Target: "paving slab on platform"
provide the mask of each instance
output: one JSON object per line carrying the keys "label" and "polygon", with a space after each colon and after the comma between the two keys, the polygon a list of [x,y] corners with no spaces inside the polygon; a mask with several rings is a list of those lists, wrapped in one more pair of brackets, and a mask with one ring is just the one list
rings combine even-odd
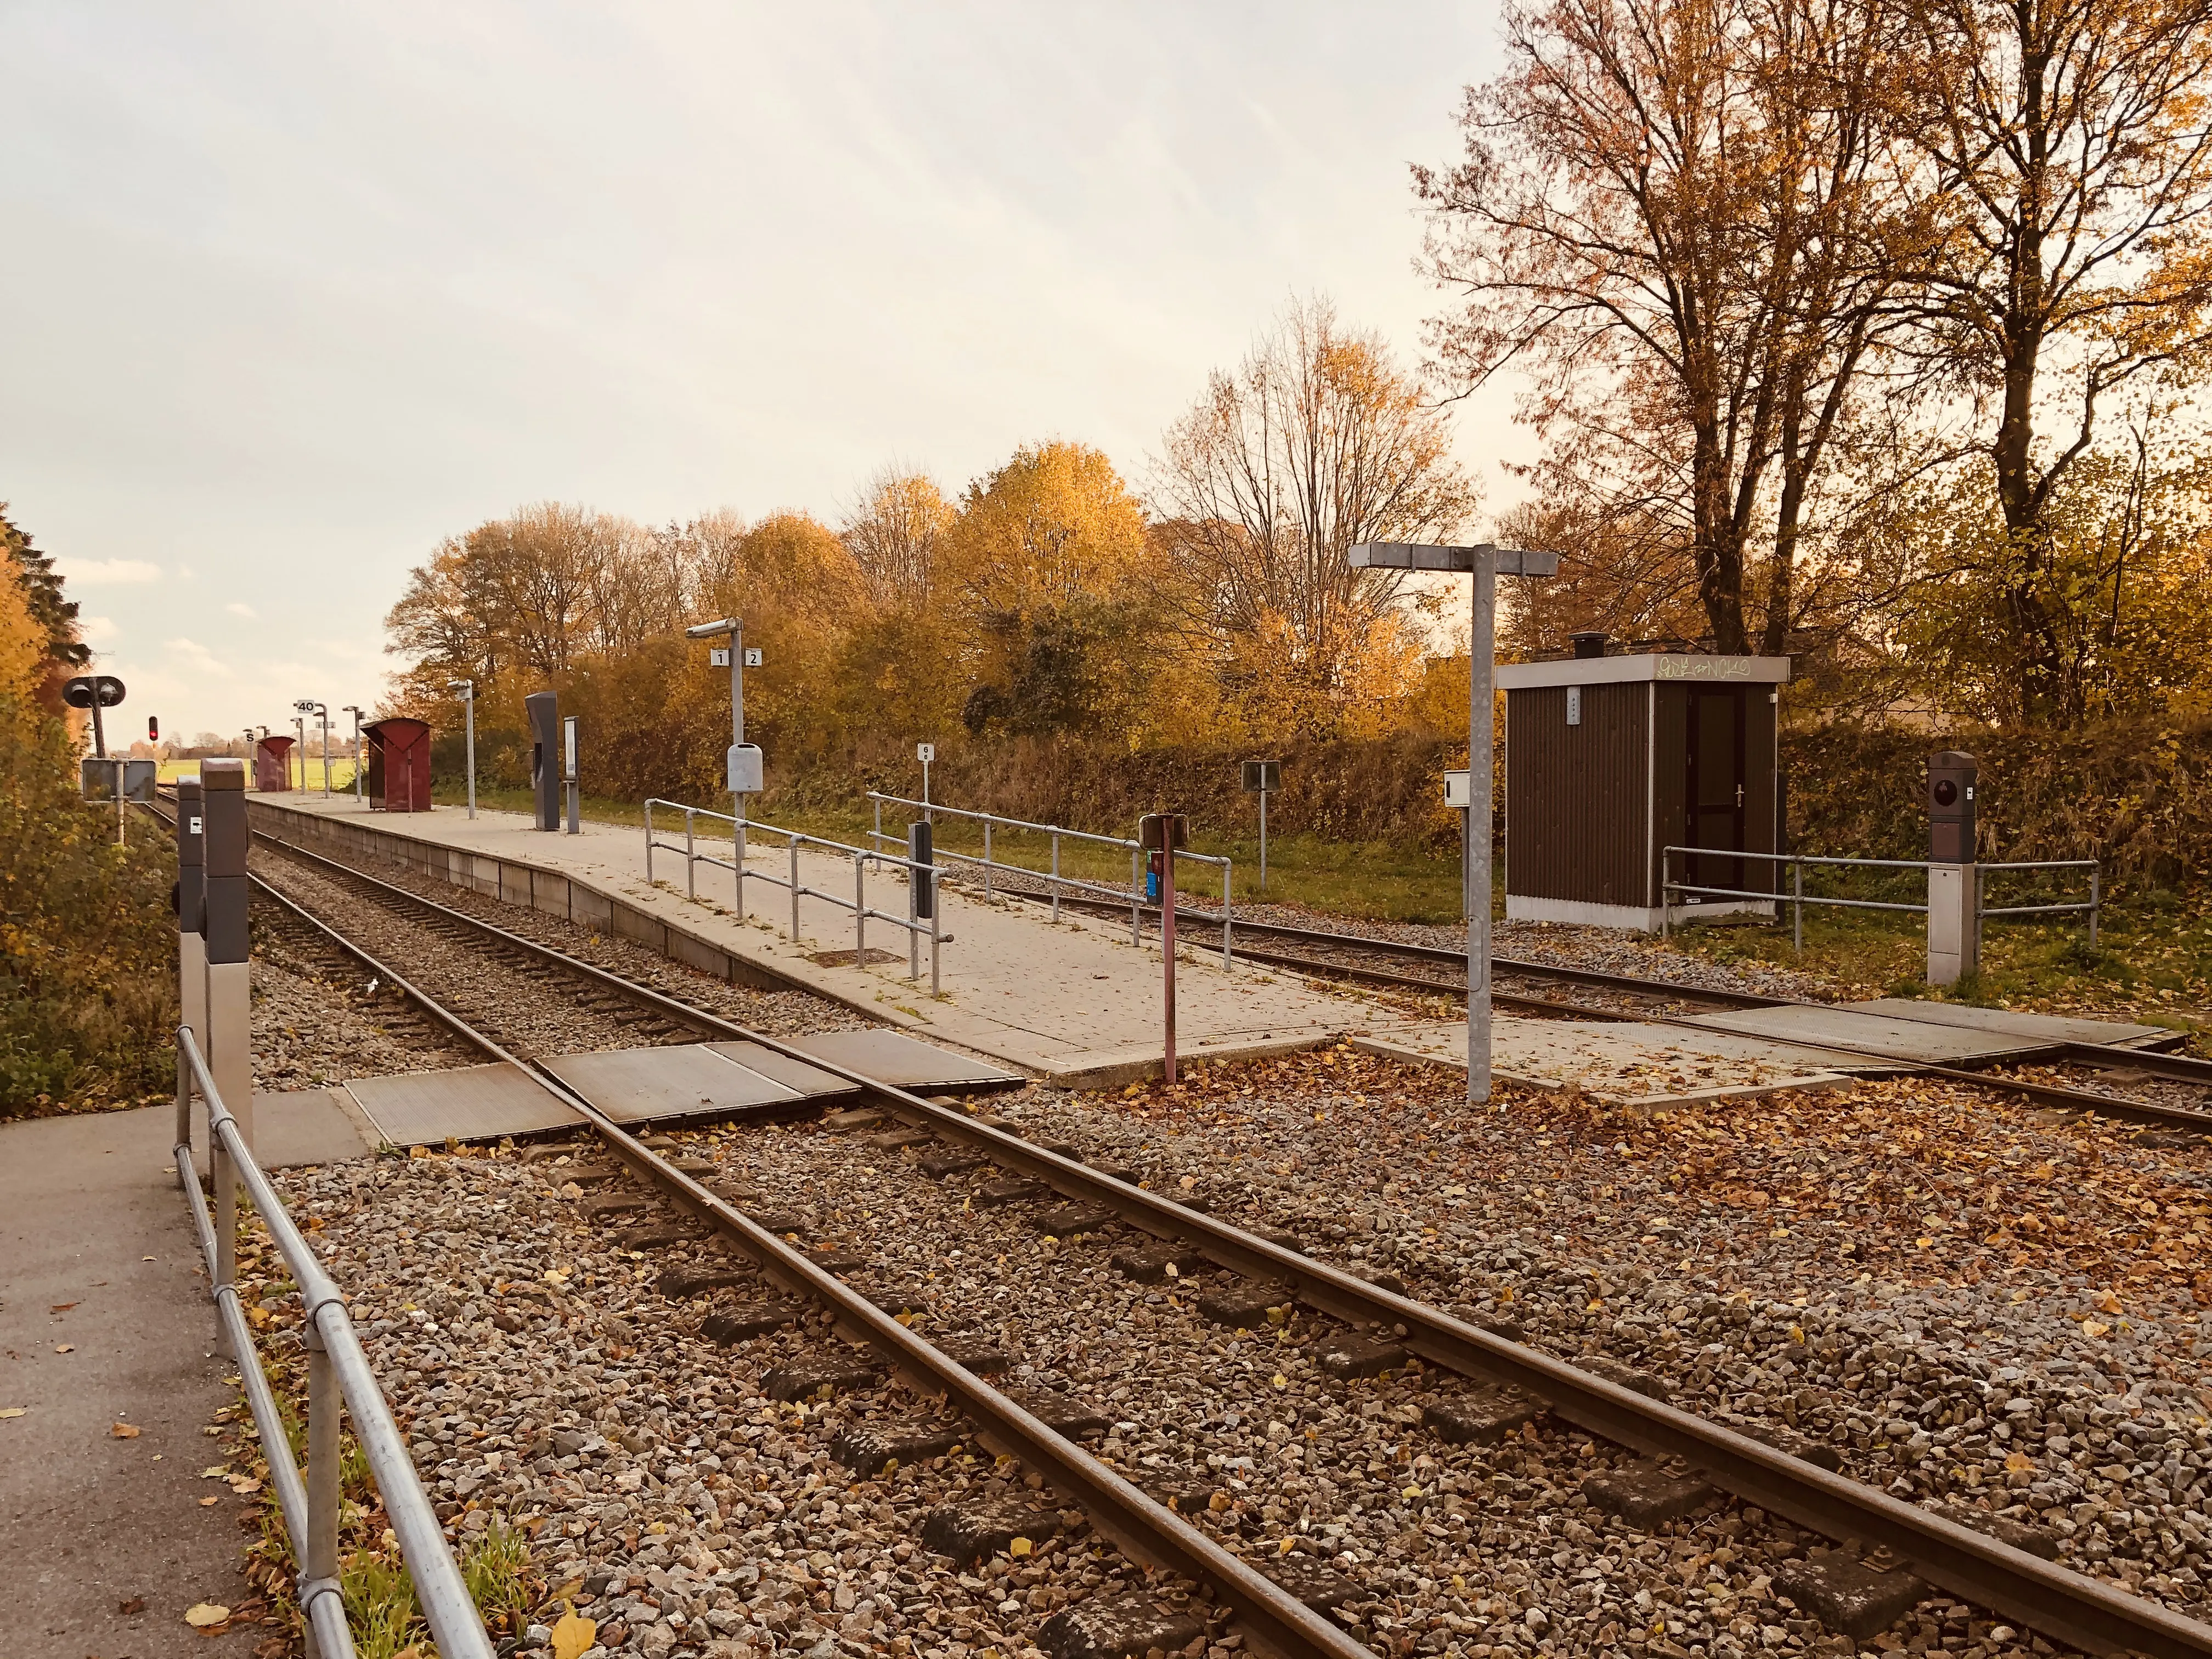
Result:
{"label": "paving slab on platform", "polygon": [[[345,1161],[374,1152],[379,1140],[378,1129],[343,1088],[254,1093],[252,1138],[256,1161],[265,1170],[307,1167]],[[192,1140],[196,1166],[204,1176],[209,1168],[205,1111],[196,1104],[193,1114]]]}
{"label": "paving slab on platform", "polygon": [[860,1094],[860,1085],[750,1041],[715,1042],[704,1046],[749,1069],[781,1084],[809,1100],[826,1100]]}
{"label": "paving slab on platform", "polygon": [[1942,1023],[1846,1005],[1824,1006],[1794,1005],[1728,1010],[1688,1017],[1686,1023],[1720,1031],[1815,1048],[1828,1047],[1844,1056],[1838,1069],[1864,1070],[1882,1066],[1948,1065],[2028,1056],[2052,1051],[2059,1040],[1984,1028]]}
{"label": "paving slab on platform", "polygon": [[770,1078],[705,1045],[675,1045],[572,1054],[545,1060],[545,1067],[616,1121],[634,1125],[695,1117],[720,1116],[793,1106],[805,1098],[799,1090]]}
{"label": "paving slab on platform", "polygon": [[463,1141],[483,1141],[582,1126],[584,1119],[519,1068],[503,1062],[458,1068],[350,1079],[344,1087],[387,1143],[396,1146],[441,1144],[450,1138]]}
{"label": "paving slab on platform", "polygon": [[790,1045],[803,1052],[894,1086],[918,1092],[1019,1087],[1026,1079],[974,1057],[955,1053],[887,1030],[862,1030],[794,1037]]}
{"label": "paving slab on platform", "polygon": [[[1492,1022],[1492,1073],[1498,1079],[1550,1089],[1576,1086],[1605,1102],[1645,1109],[1802,1089],[1826,1089],[1850,1081],[1829,1055],[1806,1048],[1718,1031],[1707,1033],[1641,1022],[1589,1022],[1497,1016]],[[1389,1035],[1352,1039],[1358,1050],[1464,1070],[1468,1027],[1464,1020],[1425,1022]]]}
{"label": "paving slab on platform", "polygon": [[2167,1028],[1908,999],[1885,998],[1841,1005],[1855,1011],[2018,1038],[2023,1044],[2080,1043],[2136,1048],[2162,1041],[2177,1041],[2180,1034]]}

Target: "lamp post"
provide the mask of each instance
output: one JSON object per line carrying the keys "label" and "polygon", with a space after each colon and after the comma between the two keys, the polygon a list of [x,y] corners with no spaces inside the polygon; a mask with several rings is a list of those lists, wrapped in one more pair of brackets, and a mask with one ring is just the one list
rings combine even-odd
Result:
{"label": "lamp post", "polygon": [[1542,577],[1558,574],[1557,553],[1501,548],[1487,544],[1468,546],[1373,543],[1352,545],[1348,551],[1351,568],[1462,573],[1472,575],[1469,720],[1471,801],[1467,820],[1467,973],[1468,993],[1468,1100],[1470,1105],[1486,1103],[1491,1095],[1491,951],[1492,726],[1494,716],[1495,579],[1498,574]]}
{"label": "lamp post", "polygon": [[[747,653],[743,645],[743,622],[737,618],[725,618],[686,628],[686,637],[694,640],[726,640],[727,645],[714,648],[726,656],[731,676],[732,743],[726,755],[726,787],[733,797],[733,860],[738,915],[744,915],[745,816],[747,795],[761,791],[764,778],[760,749],[745,742],[744,729],[743,673]],[[793,892],[795,937],[797,895]]]}
{"label": "lamp post", "polygon": [[[305,713],[295,714],[295,754],[298,769],[294,793],[305,793]],[[295,704],[295,709],[303,708],[306,705]]]}
{"label": "lamp post", "polygon": [[477,815],[474,745],[474,689],[472,678],[447,682],[447,690],[460,691],[465,706],[465,761],[468,817],[472,821]]}
{"label": "lamp post", "polygon": [[355,766],[354,781],[356,784],[357,804],[365,803],[365,796],[362,750],[362,720],[364,711],[359,706],[347,705],[341,711],[353,715],[354,728],[352,741]]}
{"label": "lamp post", "polygon": [[327,799],[330,794],[329,712],[325,704],[313,699],[301,699],[295,702],[295,708],[302,717],[301,773],[301,788],[304,793],[304,717],[315,717],[320,720],[322,740],[322,772],[323,793]]}

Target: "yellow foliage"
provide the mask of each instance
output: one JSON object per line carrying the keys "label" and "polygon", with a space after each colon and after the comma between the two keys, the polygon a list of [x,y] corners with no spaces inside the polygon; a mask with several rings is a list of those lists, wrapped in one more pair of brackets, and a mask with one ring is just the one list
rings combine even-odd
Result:
{"label": "yellow foliage", "polygon": [[0,566],[0,697],[28,701],[46,675],[47,665],[47,635],[32,616],[27,595],[11,566]]}
{"label": "yellow foliage", "polygon": [[1143,509],[1104,453],[1085,446],[1056,441],[1020,449],[1006,465],[970,486],[945,541],[939,575],[955,609],[967,616],[1064,608],[1080,599],[1113,599],[1142,575],[1149,559]]}

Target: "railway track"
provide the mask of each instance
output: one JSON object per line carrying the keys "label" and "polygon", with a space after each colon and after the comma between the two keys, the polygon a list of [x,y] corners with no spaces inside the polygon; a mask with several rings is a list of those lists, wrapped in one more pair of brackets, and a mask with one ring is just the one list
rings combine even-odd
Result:
{"label": "railway track", "polygon": [[[2212,1134],[2212,1060],[2147,1050],[2118,1051],[2079,1042],[2054,1043],[2049,1054],[2023,1065],[1905,1065],[1844,1042],[1824,1040],[1822,1047],[1892,1065],[1896,1071],[1949,1081],[2050,1109],[2096,1113],[2164,1129]],[[1492,1002],[1495,1007],[1536,1016],[1677,1025],[1708,1032],[1686,1017],[1700,1009],[1821,1006],[1808,1001],[1494,957]],[[1239,958],[1304,974],[1463,1001],[1466,994],[1465,957],[1458,951],[1409,942],[1239,920],[1233,923]],[[1219,937],[1218,916],[1178,907],[1178,936],[1198,945]],[[2154,1099],[2086,1085],[2096,1079],[2166,1085],[2166,1099]],[[1103,901],[1061,899],[1062,906],[1118,918],[1124,910]],[[1296,949],[1255,948],[1248,942],[1255,936],[1292,944]],[[1009,886],[1007,894],[1036,902],[1049,896]]]}
{"label": "railway track", "polygon": [[[1037,1201],[1082,1206],[1097,1229],[1116,1225],[1166,1243],[1199,1271],[1225,1271],[1235,1285],[1268,1286],[1265,1305],[1337,1322],[1357,1337],[1328,1336],[1316,1324],[1297,1330],[1371,1360],[1419,1361],[1463,1381],[1472,1401],[1522,1401],[1619,1448],[1699,1472],[1716,1486],[1809,1531],[1893,1556],[1923,1580],[2056,1640],[2091,1650],[2212,1656],[2212,1627],[1835,1474],[1779,1445],[1671,1407],[1626,1383],[1567,1363],[1300,1253],[1295,1241],[1237,1228],[1085,1162],[1079,1147],[1033,1144],[992,1123],[833,1066],[826,1067],[866,1090],[876,1106],[908,1132],[971,1159],[982,1174],[1034,1188]],[[1165,1565],[1201,1588],[1255,1647],[1292,1655],[1365,1652],[1334,1624],[1217,1540],[911,1328],[871,1296],[624,1130],[584,1099],[325,919],[297,907],[301,918],[483,1054],[515,1062],[580,1115],[619,1166],[659,1199],[701,1221],[753,1261],[769,1283],[830,1307],[842,1333],[875,1351],[884,1363],[954,1402],[988,1445],[1018,1458],[1088,1513],[1095,1527],[1138,1560]],[[441,942],[461,936],[601,991],[653,1021],[646,1029],[743,1039],[798,1057],[773,1037],[350,868],[289,849],[386,908],[438,918]]]}

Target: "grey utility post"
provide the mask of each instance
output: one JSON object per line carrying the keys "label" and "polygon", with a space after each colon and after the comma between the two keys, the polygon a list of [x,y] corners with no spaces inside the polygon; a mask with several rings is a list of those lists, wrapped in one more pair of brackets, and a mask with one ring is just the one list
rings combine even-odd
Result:
{"label": "grey utility post", "polygon": [[357,804],[365,804],[365,781],[362,750],[362,719],[364,712],[359,706],[347,705],[341,710],[353,716],[352,755],[354,768],[353,781],[356,786]]}
{"label": "grey utility post", "polygon": [[243,763],[223,759],[208,759],[201,768],[205,884],[204,921],[206,956],[205,993],[209,1070],[216,1089],[238,1121],[241,1136],[252,1149],[253,1125],[250,1030],[251,1021],[247,862],[248,836]]}
{"label": "grey utility post", "polygon": [[1928,878],[1927,982],[1932,986],[1948,986],[1978,971],[1979,939],[1978,871],[1976,860],[1978,764],[1973,757],[1959,751],[1941,751],[1929,757],[1927,782],[1930,839]]}
{"label": "grey utility post", "polygon": [[572,836],[580,835],[580,778],[578,757],[578,716],[567,716],[562,720],[563,778],[566,797],[566,833]]}
{"label": "grey utility post", "polygon": [[461,692],[465,708],[465,764],[468,817],[472,821],[477,815],[474,730],[474,689],[472,678],[448,682],[446,689]]}
{"label": "grey utility post", "polygon": [[1242,784],[1243,791],[1258,795],[1259,842],[1259,891],[1264,895],[1267,886],[1267,802],[1269,794],[1279,789],[1280,764],[1278,761],[1246,761],[1242,763]]}
{"label": "grey utility post", "polygon": [[[293,753],[297,763],[296,782],[293,787],[293,793],[305,793],[305,715],[302,712],[295,715],[295,743]],[[296,710],[301,705],[295,704]]]}
{"label": "grey utility post", "polygon": [[1356,544],[1348,550],[1352,568],[1466,573],[1472,576],[1470,658],[1470,804],[1468,824],[1468,882],[1471,890],[1468,930],[1468,1038],[1467,1099],[1471,1105],[1486,1103],[1491,1095],[1491,994],[1490,966],[1495,640],[1494,636],[1495,578],[1498,574],[1531,577],[1556,575],[1559,560],[1557,553],[1502,548],[1488,544],[1463,546],[1374,543]]}
{"label": "grey utility post", "polygon": [[197,775],[180,777],[177,786],[176,844],[178,864],[179,987],[182,1024],[190,1029],[204,1053],[207,1047],[206,958],[204,934],[204,834],[202,786]]}
{"label": "grey utility post", "polygon": [[728,666],[731,677],[732,744],[726,755],[726,787],[733,797],[733,858],[737,909],[744,915],[744,877],[746,850],[746,798],[763,787],[764,769],[761,750],[744,739],[743,668],[760,664],[759,652],[744,647],[742,619],[726,618],[686,628],[686,637],[696,640],[722,640],[727,643],[710,647],[710,665]]}
{"label": "grey utility post", "polygon": [[933,743],[919,743],[916,746],[916,756],[921,768],[921,801],[925,810],[925,819],[930,821],[927,809],[931,806],[930,785],[930,768],[936,757],[936,749]]}

